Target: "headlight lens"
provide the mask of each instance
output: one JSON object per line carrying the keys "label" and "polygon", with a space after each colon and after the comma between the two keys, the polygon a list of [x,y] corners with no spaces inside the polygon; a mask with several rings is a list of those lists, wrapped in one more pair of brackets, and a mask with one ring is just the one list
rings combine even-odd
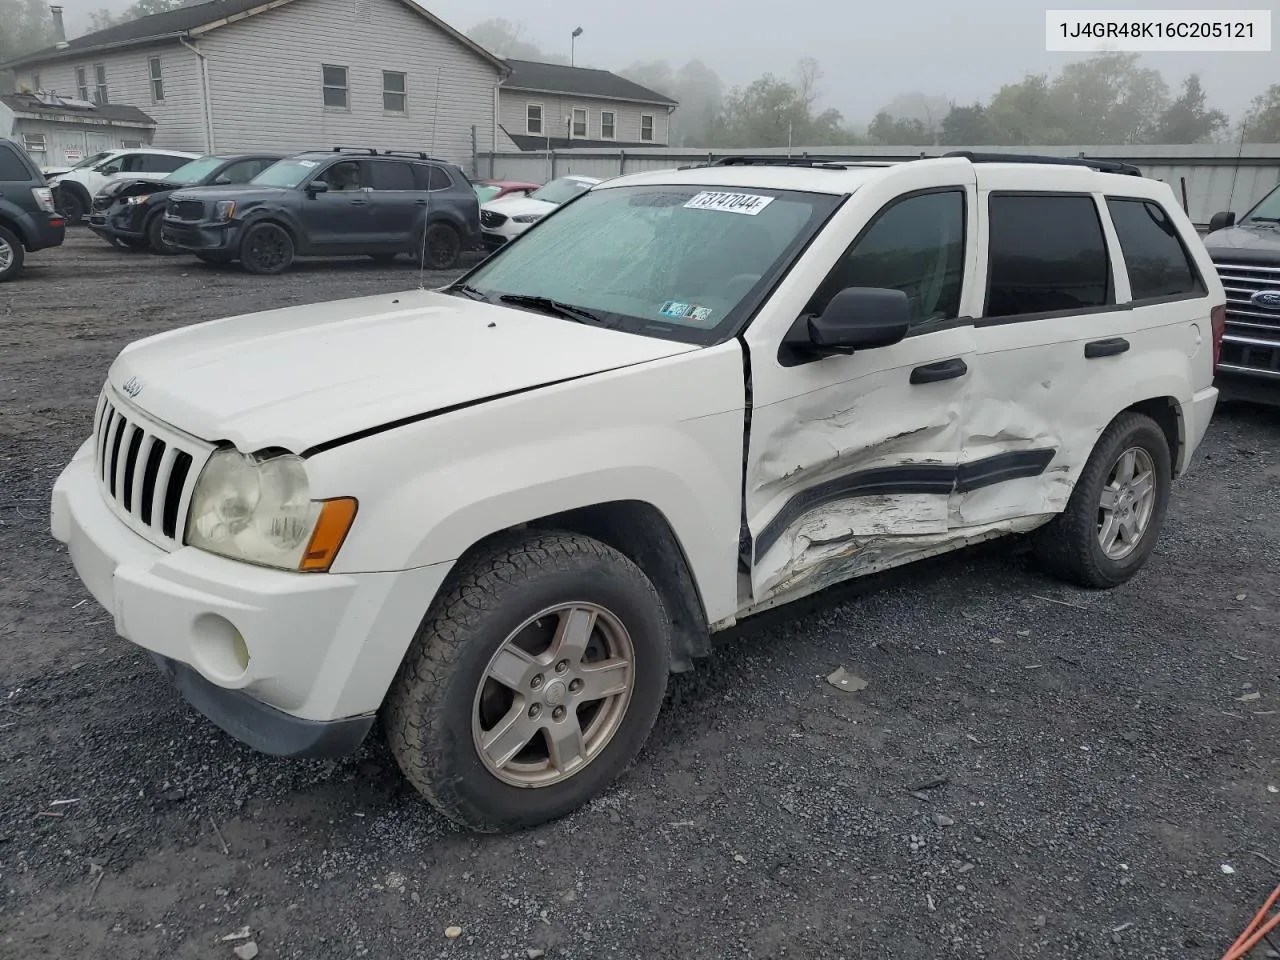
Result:
{"label": "headlight lens", "polygon": [[233,449],[215,451],[203,469],[193,494],[185,538],[187,544],[234,559],[290,570],[327,571],[355,515],[355,500],[311,501],[304,461],[293,454],[247,455]]}
{"label": "headlight lens", "polygon": [[236,206],[235,201],[219,201],[215,204],[213,220],[218,221],[227,221],[231,220],[234,214]]}
{"label": "headlight lens", "polygon": [[512,217],[512,220],[517,223],[526,224],[531,224],[543,218],[544,214],[525,214]]}
{"label": "headlight lens", "polygon": [[124,203],[127,205],[138,205],[146,202],[149,197],[146,195],[136,195],[125,198]]}

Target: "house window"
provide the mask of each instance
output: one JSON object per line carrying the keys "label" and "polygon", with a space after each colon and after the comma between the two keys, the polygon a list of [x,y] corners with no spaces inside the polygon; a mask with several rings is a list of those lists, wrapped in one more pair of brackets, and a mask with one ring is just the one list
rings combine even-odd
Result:
{"label": "house window", "polygon": [[44,134],[25,133],[23,136],[23,144],[24,148],[28,153],[35,154],[43,154],[47,151],[46,138]]}
{"label": "house window", "polygon": [[393,113],[407,113],[407,91],[406,74],[402,72],[383,71],[383,90],[384,110]]}
{"label": "house window", "polygon": [[616,116],[614,111],[601,111],[601,138],[607,140],[614,140],[616,137]]}
{"label": "house window", "polygon": [[164,92],[161,59],[158,57],[149,58],[149,75],[152,98],[153,102],[164,102]]}
{"label": "house window", "polygon": [[94,102],[100,104],[105,104],[109,103],[105,64],[97,64],[94,66],[95,78]]}
{"label": "house window", "polygon": [[39,72],[33,72],[31,75],[31,89],[34,91],[39,91],[42,89],[41,84],[41,80]]}
{"label": "house window", "polygon": [[139,140],[126,140],[121,140],[121,145],[123,149],[142,149],[142,142]]}
{"label": "house window", "polygon": [[75,75],[78,99],[85,101],[89,100],[89,93],[86,75],[86,69],[78,66],[75,70]]}
{"label": "house window", "polygon": [[642,141],[647,141],[652,142],[654,139],[654,115],[641,115],[640,136]]}
{"label": "house window", "polygon": [[571,137],[577,139],[585,139],[588,135],[588,112],[586,108],[573,108],[572,115]]}
{"label": "house window", "polygon": [[526,123],[527,121],[527,133],[533,135],[541,135],[543,132],[543,108],[542,104],[531,103],[527,105]]}
{"label": "house window", "polygon": [[322,65],[323,104],[327,107],[345,109],[349,108],[348,83],[348,67],[342,66]]}

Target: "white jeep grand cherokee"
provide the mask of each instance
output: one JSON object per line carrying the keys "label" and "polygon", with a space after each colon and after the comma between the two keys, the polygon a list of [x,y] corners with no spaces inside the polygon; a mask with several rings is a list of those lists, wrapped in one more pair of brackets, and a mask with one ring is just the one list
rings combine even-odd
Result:
{"label": "white jeep grand cherokee", "polygon": [[201,324],[131,343],[112,365],[88,439],[53,488],[52,527],[92,595],[113,614],[117,633],[151,652],[195,707],[230,734],[266,753],[330,757],[354,750],[381,712],[392,750],[412,784],[453,820],[480,830],[514,829],[564,815],[610,784],[637,754],[660,709],[668,676],[708,652],[708,636],[743,617],[845,580],[997,536],[1031,531],[1042,564],[1077,585],[1108,588],[1129,579],[1150,556],[1165,516],[1172,480],[1186,469],[1215,409],[1214,369],[1224,318],[1224,290],[1194,229],[1165,184],[1090,163],[1032,163],[964,155],[884,165],[744,161],[614,178],[569,203],[448,288],[289,308]]}

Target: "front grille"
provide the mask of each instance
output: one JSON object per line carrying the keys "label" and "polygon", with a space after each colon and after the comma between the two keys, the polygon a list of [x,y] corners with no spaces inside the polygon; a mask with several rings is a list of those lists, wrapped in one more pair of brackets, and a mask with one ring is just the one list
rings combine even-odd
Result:
{"label": "front grille", "polygon": [[1266,309],[1253,302],[1251,298],[1262,291],[1280,293],[1280,268],[1254,264],[1216,263],[1215,265],[1225,289],[1227,300],[1227,320],[1219,367],[1226,372],[1244,373],[1280,379],[1280,310]]}
{"label": "front grille", "polygon": [[493,228],[499,227],[507,221],[507,216],[493,211],[483,210],[481,213],[481,222],[483,226]]}
{"label": "front grille", "polygon": [[167,206],[167,215],[174,219],[190,222],[195,222],[203,219],[205,210],[203,201],[197,200],[184,199],[182,200],[170,200]]}
{"label": "front grille", "polygon": [[125,409],[123,402],[111,394],[108,387],[100,398],[94,424],[95,465],[101,491],[110,506],[134,531],[161,546],[175,548],[180,545],[185,526],[185,518],[198,474],[209,452],[197,442],[146,420],[135,411]]}

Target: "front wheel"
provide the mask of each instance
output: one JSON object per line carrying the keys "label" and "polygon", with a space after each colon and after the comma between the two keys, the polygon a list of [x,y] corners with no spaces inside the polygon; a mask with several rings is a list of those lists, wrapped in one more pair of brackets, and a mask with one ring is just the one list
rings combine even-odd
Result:
{"label": "front wheel", "polygon": [[294,244],[288,232],[276,223],[259,223],[250,228],[241,242],[240,253],[241,264],[248,272],[261,275],[277,275],[288,269],[294,257]]}
{"label": "front wheel", "polygon": [[1171,490],[1172,471],[1170,446],[1162,429],[1149,416],[1129,411],[1116,418],[1102,434],[1084,468],[1063,513],[1034,533],[1033,542],[1037,559],[1050,572],[1067,581],[1089,588],[1110,588],[1126,582],[1141,569],[1156,544],[1166,513]]}
{"label": "front wheel", "polygon": [[485,833],[532,827],[568,814],[602,791],[634,760],[653,726],[667,686],[670,632],[660,598],[648,578],[626,557],[601,542],[571,533],[535,534],[479,554],[462,568],[425,617],[388,696],[384,717],[390,747],[407,779],[443,814],[459,824]]}
{"label": "front wheel", "polygon": [[145,232],[147,242],[154,253],[165,256],[176,255],[179,251],[176,247],[164,240],[162,235],[163,221],[163,215],[160,211],[153,214],[147,224]]}
{"label": "front wheel", "polygon": [[55,197],[57,210],[62,214],[68,224],[77,224],[81,222],[88,211],[88,205],[76,191],[63,187],[56,192]]}

